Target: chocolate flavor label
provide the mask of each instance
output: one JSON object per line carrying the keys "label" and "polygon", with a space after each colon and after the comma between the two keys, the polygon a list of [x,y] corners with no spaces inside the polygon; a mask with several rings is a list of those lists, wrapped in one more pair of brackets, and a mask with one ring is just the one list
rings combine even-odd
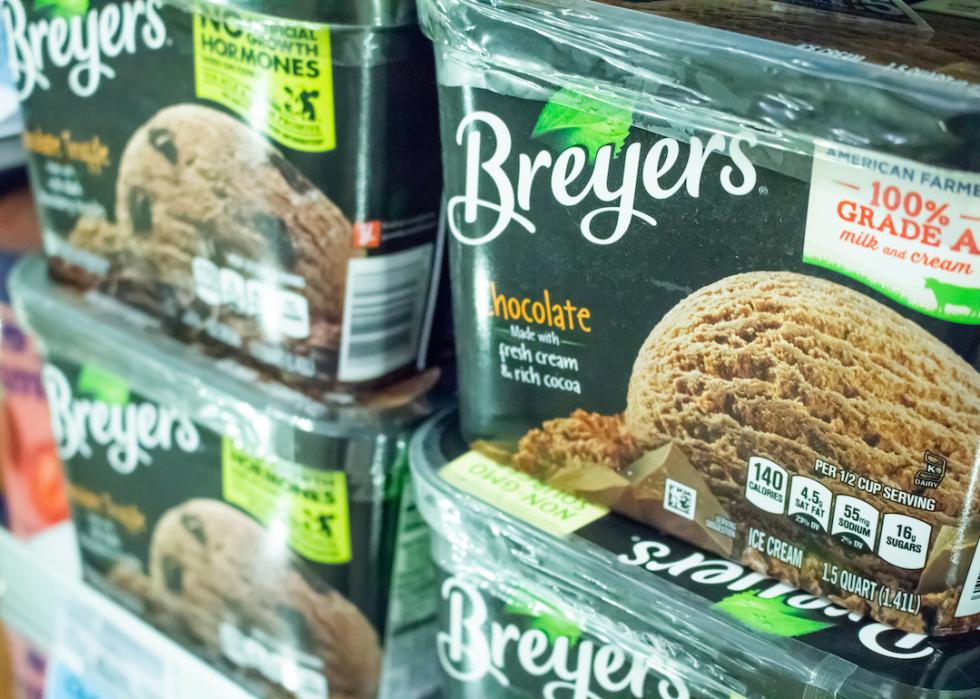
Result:
{"label": "chocolate flavor label", "polygon": [[197,97],[220,103],[247,119],[251,125],[287,147],[304,152],[325,152],[336,148],[330,36],[329,27],[299,24],[263,24],[260,17],[246,13],[225,12],[194,16],[195,78]]}
{"label": "chocolate flavor label", "polygon": [[442,478],[459,489],[535,526],[556,536],[565,536],[603,517],[610,512],[607,508],[590,503],[583,499],[551,487],[532,477],[499,463],[476,451],[470,451],[444,467],[441,473]]}
{"label": "chocolate flavor label", "polygon": [[941,319],[962,324],[980,324],[980,175],[933,166],[852,147],[820,141],[815,147],[803,261],[855,278],[910,309]]}
{"label": "chocolate flavor label", "polygon": [[309,560],[324,564],[348,564],[352,557],[346,473],[339,471],[325,471],[285,462],[270,463],[241,450],[226,437],[222,440],[222,462],[223,496],[226,501],[236,505],[252,515],[269,529],[279,526],[286,530],[290,547]]}

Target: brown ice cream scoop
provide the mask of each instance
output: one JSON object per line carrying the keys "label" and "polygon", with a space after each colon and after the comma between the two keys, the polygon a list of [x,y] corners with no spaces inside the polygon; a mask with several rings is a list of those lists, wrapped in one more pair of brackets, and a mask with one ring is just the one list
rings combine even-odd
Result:
{"label": "brown ice cream scoop", "polygon": [[120,234],[129,238],[130,264],[143,267],[139,272],[193,295],[193,260],[200,257],[220,267],[233,266],[247,278],[276,273],[292,274],[306,282],[288,284],[308,299],[312,317],[339,324],[342,316],[348,262],[353,253],[352,226],[340,210],[267,140],[240,121],[215,109],[189,103],[163,109],[133,134],[123,154],[117,183],[117,217]]}
{"label": "brown ice cream scoop", "polygon": [[640,351],[630,380],[625,418],[627,429],[645,449],[673,440],[710,481],[714,492],[735,497],[743,490],[749,456],[763,456],[798,472],[810,470],[817,458],[861,471],[887,486],[915,492],[914,479],[926,451],[943,456],[948,466],[943,484],[933,492],[941,522],[950,524],[962,511],[980,435],[980,373],[924,329],[867,296],[840,285],[809,276],[783,272],[756,272],[729,277],[703,288],[683,300],[656,325]]}
{"label": "brown ice cream scoop", "polygon": [[155,527],[150,549],[150,577],[153,596],[175,624],[214,654],[229,656],[223,640],[230,626],[242,634],[271,640],[277,650],[281,645],[311,656],[322,663],[322,670],[328,679],[330,694],[355,699],[371,699],[376,695],[381,665],[381,651],[377,632],[359,610],[341,594],[313,576],[306,564],[291,552],[286,541],[274,528],[266,529],[245,514],[218,500],[196,499],[169,510]]}
{"label": "brown ice cream scoop", "polygon": [[514,465],[526,473],[543,480],[549,480],[562,468],[570,465],[586,463],[612,471],[617,471],[640,456],[641,452],[632,436],[626,432],[621,415],[605,416],[577,409],[570,417],[546,421],[540,429],[533,429],[521,439],[518,450],[514,457]]}

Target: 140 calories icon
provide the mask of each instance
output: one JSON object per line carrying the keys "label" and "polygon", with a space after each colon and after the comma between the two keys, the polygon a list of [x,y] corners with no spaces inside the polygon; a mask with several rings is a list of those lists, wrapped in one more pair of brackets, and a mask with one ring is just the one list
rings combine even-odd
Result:
{"label": "140 calories icon", "polygon": [[923,455],[924,469],[917,471],[914,481],[916,486],[930,488],[937,488],[942,481],[945,475],[947,463],[945,457],[928,450]]}

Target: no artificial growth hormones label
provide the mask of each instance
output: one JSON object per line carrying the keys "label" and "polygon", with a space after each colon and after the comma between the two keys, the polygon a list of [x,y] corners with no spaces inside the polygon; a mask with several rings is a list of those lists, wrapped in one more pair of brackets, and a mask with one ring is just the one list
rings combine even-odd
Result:
{"label": "no artificial growth hormones label", "polygon": [[223,439],[222,450],[224,499],[250,513],[268,528],[284,527],[290,547],[299,554],[312,561],[325,564],[342,564],[351,562],[350,521],[346,474],[341,471],[325,471],[281,461],[272,463],[256,457],[236,447],[227,437]]}
{"label": "no artificial growth hormones label", "polygon": [[335,148],[335,132],[330,33],[327,26],[285,22],[252,14],[216,9],[194,17],[195,80],[198,97],[218,102],[244,117],[251,125],[287,147],[304,152],[325,152]]}

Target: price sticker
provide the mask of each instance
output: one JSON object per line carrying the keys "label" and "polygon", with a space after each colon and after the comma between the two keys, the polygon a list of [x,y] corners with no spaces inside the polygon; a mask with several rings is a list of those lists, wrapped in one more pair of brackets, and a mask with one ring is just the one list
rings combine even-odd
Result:
{"label": "price sticker", "polygon": [[943,168],[856,147],[819,140],[815,143],[803,257],[805,262],[849,276],[917,312],[954,323],[980,325],[980,263],[980,173]]}
{"label": "price sticker", "polygon": [[44,699],[148,699],[168,699],[175,696],[174,671],[166,660],[122,628],[93,604],[84,601],[80,595],[66,600],[56,622],[56,636],[49,663]]}

